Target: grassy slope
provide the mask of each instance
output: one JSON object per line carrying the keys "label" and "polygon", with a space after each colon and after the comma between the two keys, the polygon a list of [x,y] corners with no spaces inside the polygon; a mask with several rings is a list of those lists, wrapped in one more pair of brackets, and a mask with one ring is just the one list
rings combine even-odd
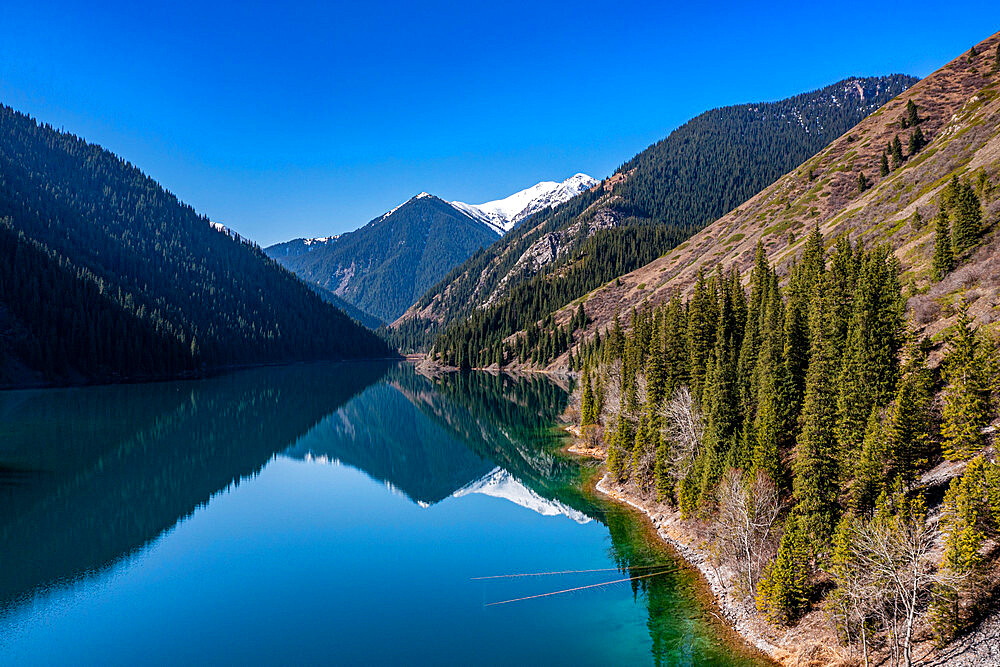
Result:
{"label": "grassy slope", "polygon": [[[853,78],[772,103],[743,104],[707,111],[684,124],[666,138],[640,152],[594,189],[555,209],[531,217],[481,255],[458,267],[392,324],[395,328],[420,320],[445,324],[467,317],[471,308],[503,301],[513,286],[526,282],[539,273],[553,275],[566,271],[562,263],[588,234],[631,223],[702,226],[740,200],[781,176],[785,170],[799,164],[834,135],[829,127],[845,129],[867,109],[872,110],[893,91],[901,90],[911,83],[911,77],[894,75],[886,77]],[[798,112],[809,129],[787,121],[787,114]],[[694,196],[701,200],[698,212],[685,207]],[[840,107],[830,103],[831,96],[841,101]],[[580,235],[582,224],[587,226],[586,234]]]}
{"label": "grassy slope", "polygon": [[[586,336],[606,328],[616,313],[658,302],[691,289],[700,269],[708,272],[735,264],[741,271],[749,268],[757,241],[763,242],[772,263],[783,271],[801,249],[808,230],[817,224],[830,244],[842,233],[867,244],[890,243],[901,263],[904,283],[913,295],[908,302],[914,325],[933,337],[949,325],[958,299],[964,300],[979,323],[993,323],[1000,294],[1000,241],[996,229],[1000,200],[996,194],[983,202],[985,234],[982,245],[941,283],[931,283],[929,276],[939,192],[954,174],[965,175],[983,167],[995,185],[1000,181],[1000,73],[991,72],[1000,32],[977,45],[978,56],[970,63],[964,53],[884,106],[797,169],[660,258],[588,294],[584,306],[590,320]],[[929,145],[884,178],[879,177],[879,158],[887,143],[898,133],[905,149],[910,130],[900,129],[900,119],[910,98],[918,105],[922,130]],[[873,187],[859,196],[857,185],[860,170],[873,182]],[[576,307],[575,302],[557,313],[559,323],[568,321]],[[924,224],[915,230],[909,222],[914,211],[919,211]],[[552,368],[565,367],[566,355],[553,362]]]}

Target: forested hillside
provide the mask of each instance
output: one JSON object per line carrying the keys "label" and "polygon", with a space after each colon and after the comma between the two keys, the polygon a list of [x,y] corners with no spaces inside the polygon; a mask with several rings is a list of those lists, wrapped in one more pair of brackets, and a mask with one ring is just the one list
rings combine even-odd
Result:
{"label": "forested hillside", "polygon": [[497,240],[498,234],[487,225],[434,196],[421,194],[357,230],[326,239],[298,239],[268,247],[264,252],[308,282],[318,285],[375,317],[390,322],[398,317],[422,294],[440,279],[451,268],[482,248]]}
{"label": "forested hillside", "polygon": [[[797,169],[664,257],[597,290],[550,320],[554,333],[525,331],[506,343],[514,350],[540,339],[529,361],[543,364],[560,354],[556,342],[570,351],[558,361],[581,371],[578,417],[583,438],[606,453],[610,485],[649,508],[708,553],[729,598],[791,664],[793,650],[820,664],[916,664],[987,617],[997,623],[1000,466],[997,461],[1000,269],[1000,35],[995,35],[922,81]],[[935,664],[947,664],[957,651],[948,647]]]}
{"label": "forested hillside", "polygon": [[[675,294],[690,295],[701,273],[710,274],[718,267],[749,271],[758,241],[784,281],[791,265],[803,250],[808,232],[816,226],[830,241],[844,235],[868,245],[887,244],[897,258],[913,324],[933,337],[955,321],[957,303],[964,300],[971,316],[982,324],[991,324],[1000,286],[998,274],[996,220],[1000,206],[995,185],[1000,171],[1000,70],[996,69],[995,36],[977,46],[976,55],[964,54],[925,79],[844,134],[799,167],[665,255],[636,270],[611,280],[553,316],[553,328],[572,326],[571,322],[586,320],[586,331],[578,330],[572,337],[576,341],[592,337],[595,332],[608,330],[617,312],[626,317],[630,309],[665,302]],[[535,363],[565,367],[569,360],[565,348],[534,356]],[[956,224],[959,231],[954,247],[950,243]]]}
{"label": "forested hillside", "polygon": [[912,77],[900,76],[846,80],[820,90],[776,102],[725,107],[699,115],[619,168],[600,188],[580,195],[562,206],[527,219],[518,229],[450,274],[394,324],[401,346],[416,346],[433,337],[445,325],[451,325],[434,349],[457,366],[466,355],[472,365],[493,363],[497,358],[494,342],[545,317],[563,305],[616,276],[651,261],[796,166],[914,82]]}
{"label": "forested hillside", "polygon": [[389,348],[264,255],[256,245],[220,231],[126,161],[71,134],[57,131],[3,105],[0,109],[0,265],[0,384],[95,381],[158,377],[197,372],[226,365],[387,355]]}

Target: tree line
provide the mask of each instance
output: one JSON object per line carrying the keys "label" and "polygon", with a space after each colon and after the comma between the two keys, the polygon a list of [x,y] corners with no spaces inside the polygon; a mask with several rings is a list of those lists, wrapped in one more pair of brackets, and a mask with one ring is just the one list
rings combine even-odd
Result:
{"label": "tree line", "polygon": [[[408,351],[435,339],[434,350],[455,366],[465,358],[471,366],[494,364],[500,356],[519,357],[517,350],[502,351],[492,328],[501,324],[505,336],[526,327],[529,316],[536,322],[607,281],[635,269],[666,252],[802,163],[875,110],[917,81],[913,77],[895,75],[878,78],[853,79],[776,102],[736,105],[701,113],[621,166],[611,182],[577,196],[560,206],[537,213],[488,248],[455,269],[415,304],[421,309],[434,302],[438,321],[421,320],[392,334],[392,340]],[[518,264],[530,246],[549,234],[559,234],[560,256],[539,270],[533,263]],[[595,216],[599,208],[613,217],[615,228],[595,230]],[[864,90],[864,96],[856,96],[856,84]],[[576,224],[576,234],[566,234]],[[534,291],[542,292],[535,303]]]}
{"label": "tree line", "polygon": [[[864,248],[841,237],[828,249],[819,230],[813,230],[783,286],[759,244],[746,291],[736,270],[699,276],[689,300],[676,297],[651,309],[633,311],[627,329],[617,317],[607,332],[579,345],[573,362],[581,372],[579,417],[585,437],[606,445],[608,474],[674,506],[686,516],[703,518],[714,527],[717,554],[735,568],[740,592],[771,622],[790,625],[809,609],[824,580],[835,584],[824,605],[842,640],[865,654],[877,647],[909,665],[916,618],[929,609],[940,638],[948,637],[966,621],[976,600],[983,540],[1000,535],[1000,471],[982,452],[988,443],[985,428],[995,416],[996,346],[961,312],[947,339],[945,360],[937,370],[927,365],[932,342],[907,335],[897,261],[885,247]],[[969,462],[966,474],[951,482],[940,526],[929,521],[919,476],[943,458]],[[940,537],[946,544],[944,558],[936,562],[932,549]],[[940,389],[944,406],[937,410],[933,396]]]}

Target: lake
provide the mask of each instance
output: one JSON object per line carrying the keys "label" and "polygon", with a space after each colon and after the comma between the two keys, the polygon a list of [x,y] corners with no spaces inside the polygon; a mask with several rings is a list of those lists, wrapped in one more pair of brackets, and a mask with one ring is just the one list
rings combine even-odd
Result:
{"label": "lake", "polygon": [[554,424],[566,401],[565,388],[541,376],[524,379],[478,373],[425,378],[407,364],[351,363],[258,368],[197,381],[0,392],[0,663],[7,664],[569,664],[760,665],[709,612],[697,576],[676,562],[632,511],[588,492],[597,467],[560,453],[564,442]]}

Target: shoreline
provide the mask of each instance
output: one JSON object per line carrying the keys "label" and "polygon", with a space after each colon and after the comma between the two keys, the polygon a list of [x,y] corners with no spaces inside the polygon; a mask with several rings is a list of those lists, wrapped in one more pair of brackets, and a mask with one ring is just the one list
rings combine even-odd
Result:
{"label": "shoreline", "polygon": [[612,488],[609,474],[605,471],[594,487],[597,492],[616,502],[629,506],[646,517],[658,537],[678,554],[684,561],[701,575],[725,624],[740,637],[750,647],[756,649],[776,664],[790,664],[784,661],[790,656],[786,651],[772,643],[762,634],[742,607],[734,599],[718,570],[709,563],[708,555],[682,540],[681,536],[668,530],[668,519],[640,499],[620,488]]}
{"label": "shoreline", "polygon": [[[838,644],[821,610],[812,609],[793,627],[775,627],[750,612],[734,594],[724,574],[712,564],[695,527],[685,522],[676,511],[655,504],[626,488],[614,484],[605,470],[594,486],[595,491],[644,515],[659,538],[670,547],[689,565],[698,571],[710,592],[725,624],[749,646],[758,650],[774,663],[782,665],[860,665],[858,656]],[[914,644],[914,664],[925,664],[937,667],[970,667],[982,665],[1000,665],[1000,611],[987,614],[971,631],[938,648],[925,638]],[[872,664],[883,664],[885,656],[871,655]]]}
{"label": "shoreline", "polygon": [[319,363],[355,363],[382,362],[390,364],[408,361],[404,356],[395,356],[325,359],[319,358],[282,361],[253,362],[207,367],[203,369],[163,375],[136,375],[113,378],[46,380],[0,384],[0,392],[109,386],[153,384],[167,382],[196,381],[220,377],[244,370],[263,368],[292,366]]}

